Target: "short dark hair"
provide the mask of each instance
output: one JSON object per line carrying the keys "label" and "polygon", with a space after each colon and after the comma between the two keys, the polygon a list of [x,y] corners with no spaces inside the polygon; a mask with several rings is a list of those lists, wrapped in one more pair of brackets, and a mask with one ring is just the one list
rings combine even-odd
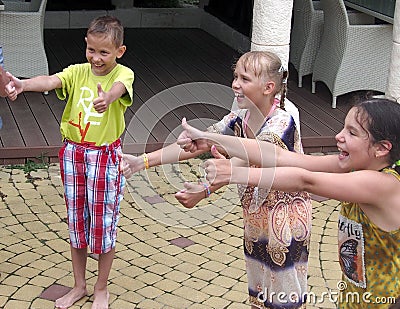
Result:
{"label": "short dark hair", "polygon": [[119,47],[123,44],[124,30],[120,20],[115,17],[108,15],[104,15],[106,16],[101,16],[94,19],[90,24],[87,31],[86,35],[93,34],[102,34],[111,37],[113,43],[115,47]]}

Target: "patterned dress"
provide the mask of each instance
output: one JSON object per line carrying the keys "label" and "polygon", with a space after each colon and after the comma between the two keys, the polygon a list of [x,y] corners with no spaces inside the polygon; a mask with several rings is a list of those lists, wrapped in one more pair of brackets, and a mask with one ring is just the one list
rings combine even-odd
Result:
{"label": "patterned dress", "polygon": [[[307,269],[312,216],[311,201],[309,194],[305,192],[294,192],[288,193],[251,186],[237,185],[243,209],[244,229],[244,250],[250,303],[259,308],[279,309],[284,308],[304,308],[307,296]],[[268,141],[290,151],[303,152],[299,134],[292,116],[282,109],[276,109],[271,116],[267,118],[262,127],[256,135],[256,139]],[[227,115],[219,122],[208,129],[216,133],[245,137],[243,120],[247,110],[238,110]]]}
{"label": "patterned dress", "polygon": [[[343,278],[344,282],[343,289],[339,295],[339,308],[343,309],[374,308],[388,308],[390,303],[393,303],[395,298],[400,296],[400,228],[390,232],[385,231],[376,226],[365,214],[358,204],[342,202],[338,225],[339,260],[342,270]],[[387,168],[382,171],[391,174],[400,181],[400,175],[393,169]]]}

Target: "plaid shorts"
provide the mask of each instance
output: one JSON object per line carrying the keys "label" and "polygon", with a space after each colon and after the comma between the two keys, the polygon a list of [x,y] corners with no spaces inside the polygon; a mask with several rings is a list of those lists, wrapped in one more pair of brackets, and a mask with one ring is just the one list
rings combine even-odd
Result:
{"label": "plaid shorts", "polygon": [[71,247],[76,248],[85,248],[89,246],[92,252],[98,254],[109,252],[116,245],[117,226],[119,219],[119,211],[125,185],[125,178],[119,171],[119,159],[117,153],[121,148],[120,139],[107,146],[96,146],[79,144],[66,140],[59,153],[61,175],[64,186],[64,195],[67,208],[67,217]]}

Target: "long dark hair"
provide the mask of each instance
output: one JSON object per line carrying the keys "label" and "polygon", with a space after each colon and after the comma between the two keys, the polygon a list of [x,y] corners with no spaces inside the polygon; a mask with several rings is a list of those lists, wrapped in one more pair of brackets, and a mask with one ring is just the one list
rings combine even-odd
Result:
{"label": "long dark hair", "polygon": [[378,98],[372,98],[370,99],[366,99],[356,104],[354,108],[357,108],[359,120],[363,128],[369,133],[371,141],[375,143],[385,140],[389,141],[393,145],[389,153],[389,165],[394,167],[397,172],[400,173],[400,166],[396,164],[400,159],[400,104],[388,99]]}

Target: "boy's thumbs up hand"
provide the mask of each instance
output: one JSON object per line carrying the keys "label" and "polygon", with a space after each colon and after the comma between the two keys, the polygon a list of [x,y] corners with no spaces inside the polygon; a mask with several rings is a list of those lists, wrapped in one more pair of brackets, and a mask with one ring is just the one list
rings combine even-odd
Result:
{"label": "boy's thumbs up hand", "polygon": [[7,95],[10,100],[14,101],[16,100],[18,95],[23,91],[23,85],[21,80],[13,76],[11,73],[7,72],[6,73],[6,78],[7,78],[9,82],[5,85],[5,91]]}
{"label": "boy's thumbs up hand", "polygon": [[97,86],[98,97],[97,98],[93,100],[93,106],[96,111],[96,112],[101,113],[105,112],[107,109],[110,102],[107,102],[107,92],[104,91],[100,83],[98,83]]}
{"label": "boy's thumbs up hand", "polygon": [[101,83],[98,83],[97,86],[98,94],[99,98],[100,96],[104,96],[104,92],[102,88]]}

